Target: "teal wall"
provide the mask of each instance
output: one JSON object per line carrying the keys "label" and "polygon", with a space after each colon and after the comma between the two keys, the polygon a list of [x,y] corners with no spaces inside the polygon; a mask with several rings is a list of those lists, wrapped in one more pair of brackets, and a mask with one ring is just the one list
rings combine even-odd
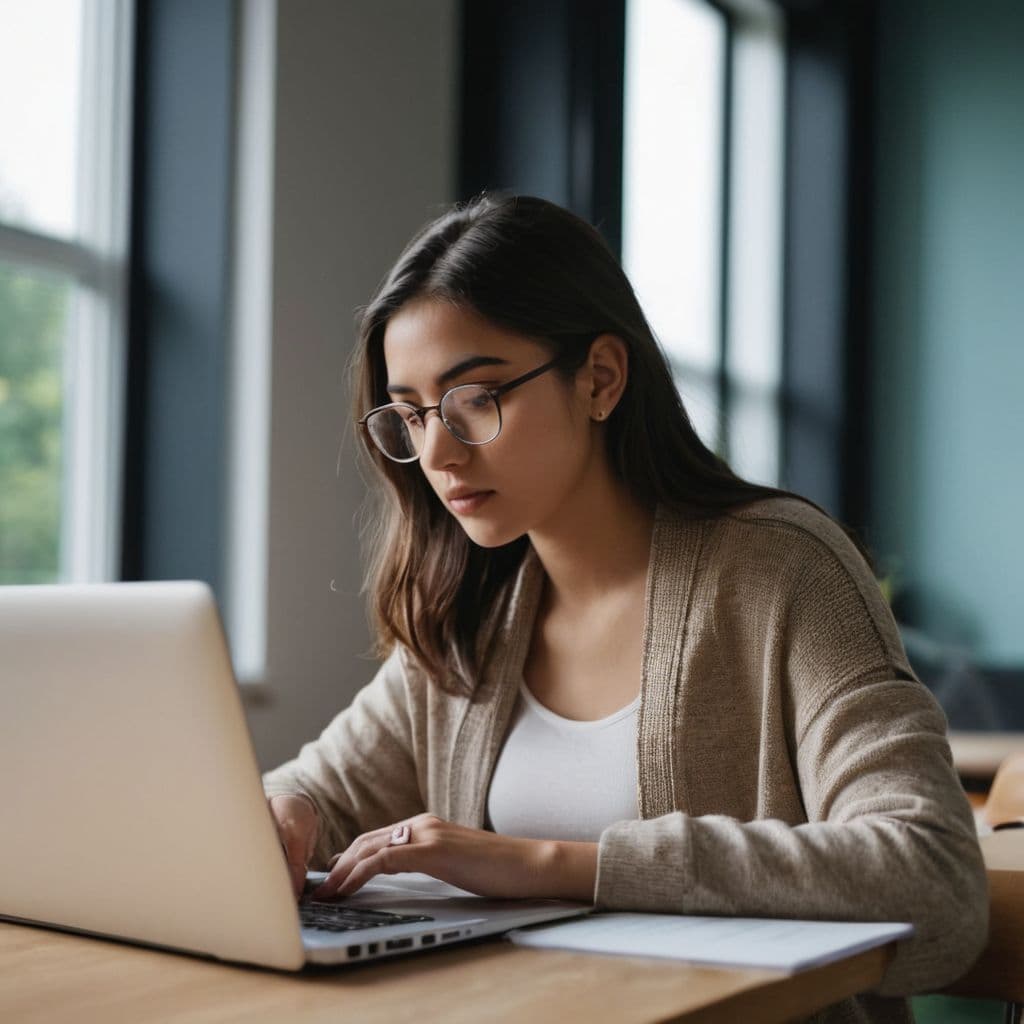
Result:
{"label": "teal wall", "polygon": [[880,4],[880,54],[877,99],[876,213],[872,393],[873,444],[871,539],[882,569],[896,569],[896,585],[910,589],[919,625],[938,639],[967,646],[991,665],[1024,665],[1024,52],[1024,1],[1012,0],[897,0]]}

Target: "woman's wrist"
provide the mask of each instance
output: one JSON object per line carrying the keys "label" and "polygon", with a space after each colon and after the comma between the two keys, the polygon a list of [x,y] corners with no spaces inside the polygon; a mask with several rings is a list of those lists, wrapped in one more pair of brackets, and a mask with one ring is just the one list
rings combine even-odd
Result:
{"label": "woman's wrist", "polygon": [[299,797],[307,802],[317,817],[320,817],[319,811],[315,802],[309,795],[303,792],[297,792],[291,795]]}
{"label": "woman's wrist", "polygon": [[598,857],[598,843],[546,840],[539,840],[539,858],[542,895],[552,898],[567,899],[590,903],[594,903],[594,890],[596,882]]}
{"label": "woman's wrist", "polygon": [[300,798],[310,807],[319,820],[320,815],[315,801],[307,793],[296,791],[292,791],[274,794],[268,798],[272,801],[275,797],[281,797]]}

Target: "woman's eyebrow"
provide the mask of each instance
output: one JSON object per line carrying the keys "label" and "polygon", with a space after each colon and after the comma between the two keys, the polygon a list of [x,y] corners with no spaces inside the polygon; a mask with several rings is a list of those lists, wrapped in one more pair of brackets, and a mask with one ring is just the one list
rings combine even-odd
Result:
{"label": "woman's eyebrow", "polygon": [[[498,357],[477,355],[462,360],[440,375],[436,380],[437,387],[443,387],[468,371],[483,366],[508,365],[508,361]],[[385,391],[391,395],[398,395],[415,393],[417,389],[401,384],[388,384]]]}

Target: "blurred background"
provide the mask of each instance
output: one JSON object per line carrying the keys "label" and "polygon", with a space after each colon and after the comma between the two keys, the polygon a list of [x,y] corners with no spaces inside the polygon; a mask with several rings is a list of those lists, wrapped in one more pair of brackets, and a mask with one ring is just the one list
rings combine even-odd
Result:
{"label": "blurred background", "polygon": [[412,233],[451,202],[493,187],[540,194],[594,222],[623,262],[674,369],[699,432],[744,475],[805,493],[859,532],[873,553],[915,665],[960,731],[1024,731],[1024,465],[1024,187],[1024,4],[1014,0],[518,0],[0,0],[0,584],[62,580],[202,578],[215,588],[263,767],[291,757],[373,675],[354,521],[366,489],[356,470],[345,375],[355,316]]}

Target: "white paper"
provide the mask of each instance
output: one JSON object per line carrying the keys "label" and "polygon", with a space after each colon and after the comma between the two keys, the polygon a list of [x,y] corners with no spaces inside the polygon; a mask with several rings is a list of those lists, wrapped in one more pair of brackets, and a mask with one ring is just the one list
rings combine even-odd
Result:
{"label": "white paper", "polygon": [[818,966],[894,940],[912,936],[913,925],[896,923],[861,923],[630,913],[597,913],[566,923],[513,930],[506,937],[523,946],[568,949],[609,954],[661,957],[722,966],[764,968],[792,972]]}

